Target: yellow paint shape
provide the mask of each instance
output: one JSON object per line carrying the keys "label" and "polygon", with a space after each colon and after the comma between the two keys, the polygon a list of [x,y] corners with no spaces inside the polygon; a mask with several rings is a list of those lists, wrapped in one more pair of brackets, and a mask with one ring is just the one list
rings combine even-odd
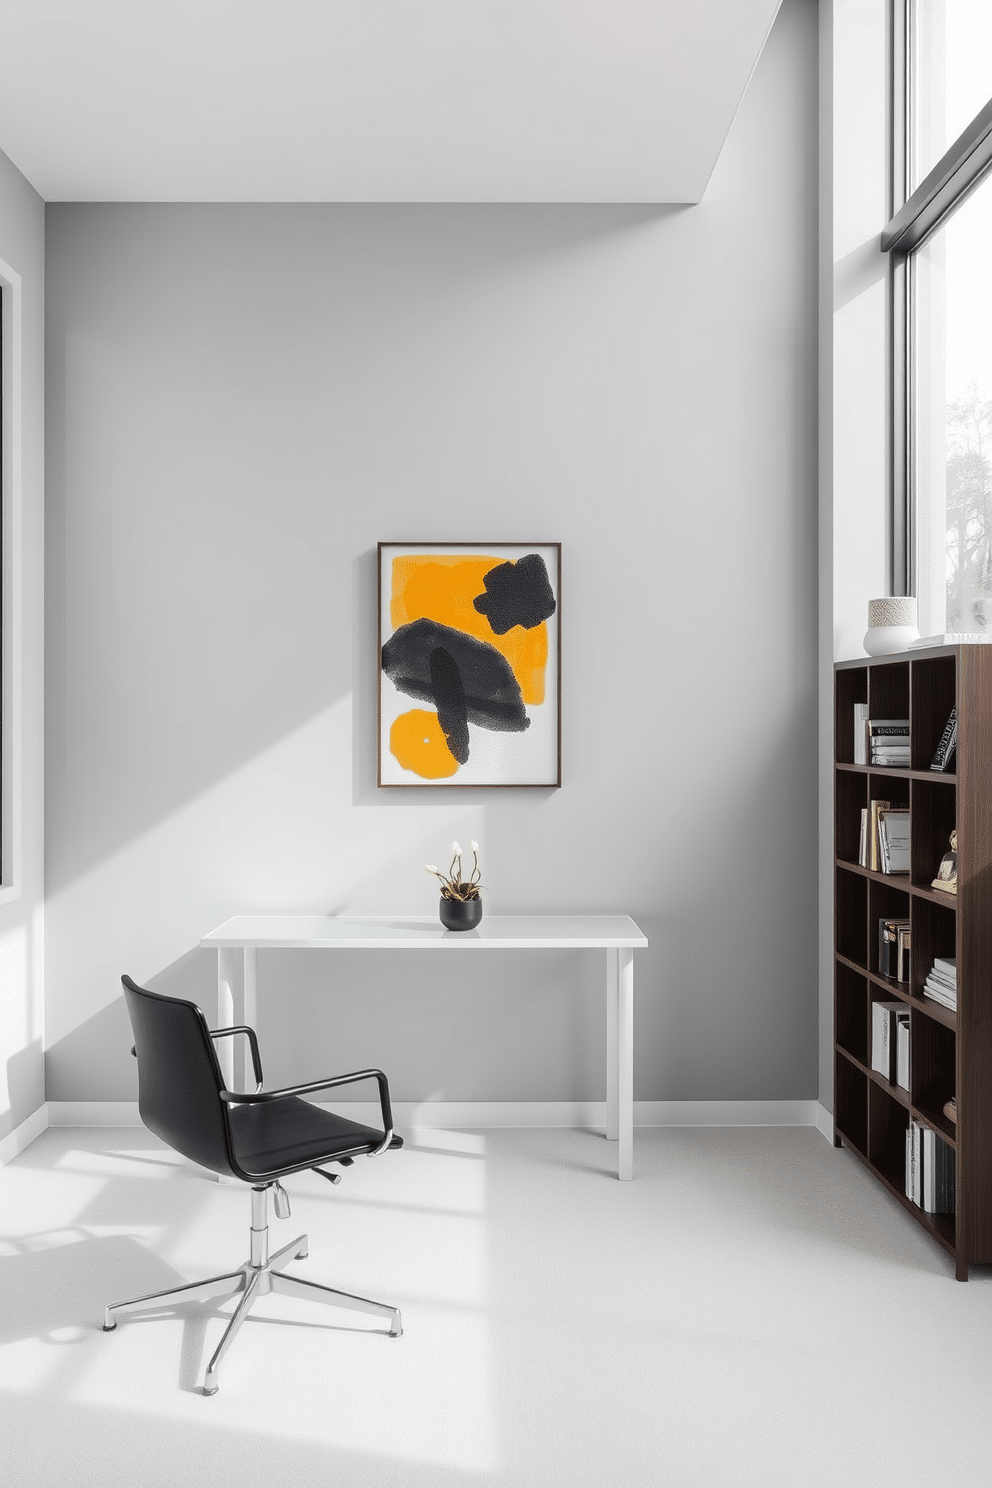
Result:
{"label": "yellow paint shape", "polygon": [[548,655],[548,636],[546,621],[529,631],[518,625],[502,636],[494,634],[487,616],[474,609],[473,599],[485,591],[483,576],[504,559],[496,557],[434,554],[428,555],[411,554],[393,558],[390,616],[394,630],[423,617],[466,633],[491,645],[505,657],[517,680],[525,704],[540,705],[545,698],[545,674]]}
{"label": "yellow paint shape", "polygon": [[450,777],[459,769],[458,762],[451,753],[436,713],[421,709],[413,709],[397,717],[391,726],[389,740],[390,750],[401,766],[425,779],[440,779]]}

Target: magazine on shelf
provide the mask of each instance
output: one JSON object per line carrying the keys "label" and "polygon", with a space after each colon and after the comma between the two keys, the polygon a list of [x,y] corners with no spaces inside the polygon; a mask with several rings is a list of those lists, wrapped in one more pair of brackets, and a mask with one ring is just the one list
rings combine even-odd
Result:
{"label": "magazine on shelf", "polygon": [[917,1121],[911,1117],[906,1134],[906,1196],[917,1205],[921,1205],[923,1188],[922,1179],[923,1151],[922,1129]]}
{"label": "magazine on shelf", "polygon": [[911,1048],[910,1013],[908,1008],[900,1010],[896,1015],[896,1084],[908,1092],[910,1088],[910,1056]]}
{"label": "magazine on shelf", "polygon": [[902,1002],[873,1002],[872,1007],[872,1069],[881,1074],[891,1084],[896,1084],[897,1066],[896,1021],[897,1015],[906,1009]]}
{"label": "magazine on shelf", "polygon": [[957,726],[956,709],[952,709],[929,768],[933,771],[942,772],[946,771],[956,749],[957,733]]}
{"label": "magazine on shelf", "polygon": [[878,836],[878,814],[880,810],[888,808],[892,803],[887,800],[871,800],[869,807],[869,823],[868,866],[871,871],[880,871],[880,866]]}
{"label": "magazine on shelf", "polygon": [[854,733],[853,760],[855,764],[866,765],[868,761],[867,753],[868,703],[855,703],[854,708]]}
{"label": "magazine on shelf", "polygon": [[933,1001],[944,1007],[949,1011],[956,1012],[957,1008],[957,996],[956,991],[949,991],[929,977],[923,986],[924,997]]}
{"label": "magazine on shelf", "polygon": [[908,873],[910,869],[910,813],[907,807],[881,808],[878,814],[879,848],[883,873]]}
{"label": "magazine on shelf", "polygon": [[931,1128],[925,1126],[922,1130],[923,1142],[922,1207],[926,1213],[936,1214],[953,1213],[955,1208],[954,1153],[945,1141]]}

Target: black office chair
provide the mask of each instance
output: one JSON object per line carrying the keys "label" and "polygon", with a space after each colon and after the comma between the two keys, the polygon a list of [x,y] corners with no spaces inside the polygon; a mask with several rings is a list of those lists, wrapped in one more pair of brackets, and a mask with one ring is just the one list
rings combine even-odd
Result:
{"label": "black office chair", "polygon": [[[403,1143],[393,1132],[388,1083],[382,1071],[370,1069],[271,1092],[262,1092],[262,1070],[255,1030],[244,1026],[211,1031],[196,1004],[142,989],[127,975],[121,979],[134,1035],[139,1079],[139,1111],[145,1125],[171,1147],[217,1174],[234,1176],[251,1186],[250,1257],[242,1266],[230,1273],[106,1307],[104,1330],[116,1328],[116,1315],[159,1309],[174,1302],[243,1293],[205,1373],[204,1394],[217,1393],[217,1368],[257,1297],[276,1292],[389,1318],[391,1338],[403,1333],[399,1309],[323,1286],[275,1270],[278,1262],[305,1258],[309,1249],[306,1234],[268,1255],[267,1200],[272,1188],[278,1217],[290,1217],[289,1198],[278,1179],[309,1168],[336,1184],[341,1176],[324,1171],[327,1162],[349,1167],[357,1155],[376,1156]],[[383,1131],[375,1130],[320,1108],[299,1097],[370,1079],[378,1082]],[[212,1040],[242,1034],[249,1042],[256,1084],[255,1093],[235,1093],[226,1089]]]}

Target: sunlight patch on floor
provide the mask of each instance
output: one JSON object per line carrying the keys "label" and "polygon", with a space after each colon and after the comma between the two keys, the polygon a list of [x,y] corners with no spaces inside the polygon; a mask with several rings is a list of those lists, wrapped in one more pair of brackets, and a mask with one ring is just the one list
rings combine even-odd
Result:
{"label": "sunlight patch on floor", "polygon": [[[71,1132],[52,1130],[32,1150],[33,1167],[11,1165],[0,1174],[7,1237],[0,1239],[2,1275],[21,1279],[21,1315],[0,1332],[0,1389],[21,1395],[36,1391],[80,1405],[130,1411],[143,1417],[222,1426],[265,1436],[286,1434],[320,1446],[482,1473],[493,1465],[493,1382],[487,1281],[485,1145],[482,1139],[456,1133],[423,1133],[421,1142],[376,1162],[356,1163],[334,1190],[312,1173],[287,1179],[294,1214],[284,1222],[269,1214],[272,1251],[304,1230],[310,1235],[310,1256],[284,1265],[292,1274],[402,1307],[405,1336],[391,1340],[377,1318],[274,1295],[261,1299],[221,1365],[219,1395],[207,1401],[200,1392],[204,1371],[237,1299],[223,1299],[120,1321],[112,1335],[100,1331],[103,1305],[237,1269],[248,1253],[249,1202],[246,1186],[219,1186],[190,1164],[179,1162],[149,1136],[83,1151]],[[33,1232],[17,1235],[12,1220],[30,1213]]]}
{"label": "sunlight patch on floor", "polygon": [[67,1150],[54,1165],[58,1171],[97,1175],[108,1178],[138,1178],[151,1181],[168,1179],[184,1166],[182,1158],[172,1158],[166,1151],[159,1156],[140,1151],[130,1152],[121,1148],[105,1152],[88,1151],[80,1147],[74,1147]]}

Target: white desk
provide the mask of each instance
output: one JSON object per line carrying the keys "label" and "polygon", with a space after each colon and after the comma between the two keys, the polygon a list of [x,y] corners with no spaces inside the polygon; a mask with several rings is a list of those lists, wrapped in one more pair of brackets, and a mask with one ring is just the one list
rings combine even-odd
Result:
{"label": "white desk", "polygon": [[[637,925],[626,915],[526,916],[487,916],[475,931],[447,932],[435,917],[333,917],[306,915],[243,915],[228,920],[201,940],[201,945],[218,950],[218,1026],[246,1023],[254,1027],[256,1016],[256,953],[258,949],[395,950],[442,950],[448,953],[474,954],[485,951],[553,949],[599,949],[607,952],[606,1002],[607,1018],[606,1138],[618,1141],[618,1178],[629,1181],[633,1175],[633,951],[649,944]],[[232,1040],[224,1040],[217,1049],[227,1081],[243,1089],[245,1051],[231,1049]],[[238,957],[242,960],[243,978],[236,977]]]}

